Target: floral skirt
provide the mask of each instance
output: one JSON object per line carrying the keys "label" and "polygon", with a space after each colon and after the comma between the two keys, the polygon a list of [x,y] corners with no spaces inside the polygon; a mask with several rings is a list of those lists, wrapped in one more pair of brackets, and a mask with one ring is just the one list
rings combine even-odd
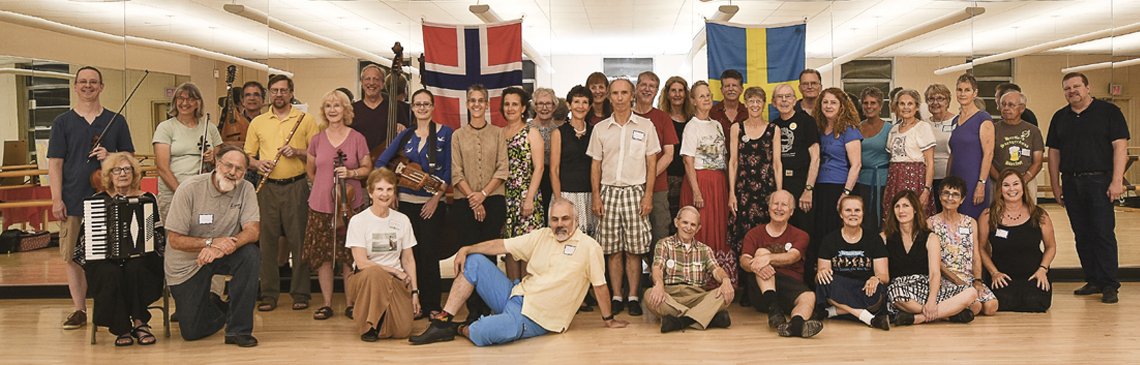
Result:
{"label": "floral skirt", "polygon": [[[332,226],[332,214],[318,212],[309,208],[302,255],[311,268],[316,269],[325,263],[333,261],[333,242],[334,230]],[[352,264],[351,250],[345,247],[345,237],[337,237],[335,242],[336,252],[336,264]],[[344,222],[338,222],[338,227]]]}
{"label": "floral skirt", "polygon": [[[925,185],[926,171],[926,165],[922,162],[894,162],[889,165],[887,182],[882,199],[883,214],[882,218],[885,222],[886,214],[891,211],[891,201],[898,192],[906,190],[911,190],[917,195],[921,196]],[[936,214],[934,201],[938,197],[931,191],[926,204],[922,208],[925,215],[921,218],[925,218]]]}

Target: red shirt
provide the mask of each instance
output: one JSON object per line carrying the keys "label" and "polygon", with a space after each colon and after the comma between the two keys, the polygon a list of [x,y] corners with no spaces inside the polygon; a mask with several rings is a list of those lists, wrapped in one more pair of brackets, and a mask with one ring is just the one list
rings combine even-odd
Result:
{"label": "red shirt", "polygon": [[[647,114],[633,113],[637,115],[651,120],[655,127],[660,145],[663,152],[666,145],[674,145],[675,150],[679,148],[680,141],[677,136],[671,117],[666,113],[656,108],[651,108]],[[655,179],[654,192],[664,191],[668,191],[667,177],[667,173],[663,172],[657,175]],[[660,152],[654,156],[659,159],[662,153]]]}
{"label": "red shirt", "polygon": [[735,120],[729,120],[726,114],[726,107],[724,102],[721,102],[714,105],[710,111],[710,118],[716,120],[721,123],[727,139],[732,124],[744,121],[748,118],[748,110],[742,101],[737,104],[737,112]]}
{"label": "red shirt", "polygon": [[789,224],[783,234],[778,237],[771,237],[766,229],[766,225],[759,225],[748,232],[743,241],[742,254],[754,255],[759,248],[767,248],[772,254],[785,253],[794,248],[800,252],[801,256],[798,261],[790,265],[782,267],[775,267],[776,272],[798,279],[803,278],[804,265],[803,258],[808,245],[809,237],[805,232]]}

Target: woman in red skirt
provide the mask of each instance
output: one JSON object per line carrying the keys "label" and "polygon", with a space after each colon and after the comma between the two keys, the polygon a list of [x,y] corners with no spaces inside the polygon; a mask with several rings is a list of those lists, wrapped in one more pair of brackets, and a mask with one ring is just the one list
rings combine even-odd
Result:
{"label": "woman in red skirt", "polygon": [[[919,93],[911,89],[904,89],[898,93],[892,103],[892,108],[898,112],[901,118],[890,131],[887,148],[891,156],[884,196],[893,196],[902,190],[911,190],[920,197],[920,203],[928,216],[934,213],[934,199],[932,195],[935,137],[930,123],[922,123],[919,108]],[[883,213],[890,211],[889,200],[884,200]]]}
{"label": "woman in red skirt", "polygon": [[691,205],[699,210],[701,218],[701,227],[694,238],[713,249],[718,264],[727,271],[735,287],[737,283],[736,262],[735,254],[727,243],[728,201],[728,187],[725,173],[727,144],[724,130],[720,123],[710,118],[709,113],[713,104],[711,90],[705,81],[697,81],[691,90],[691,97],[694,107],[695,114],[685,127],[681,149],[686,171],[686,176],[681,189],[681,206]]}

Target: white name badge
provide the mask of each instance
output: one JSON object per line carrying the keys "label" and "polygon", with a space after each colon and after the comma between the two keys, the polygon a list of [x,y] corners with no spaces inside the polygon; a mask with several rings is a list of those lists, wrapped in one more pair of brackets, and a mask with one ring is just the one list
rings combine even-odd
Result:
{"label": "white name badge", "polygon": [[567,256],[573,255],[576,249],[576,246],[570,245],[564,245],[564,255],[569,255]]}
{"label": "white name badge", "polygon": [[670,259],[665,262],[666,266],[671,269],[674,268],[675,264],[675,261],[671,259]]}
{"label": "white name badge", "polygon": [[789,242],[785,244],[785,252],[791,252],[789,251],[793,248],[793,244],[790,242]]}
{"label": "white name badge", "polygon": [[643,140],[645,136],[645,132],[636,130],[632,132],[632,137],[634,140],[641,141]]}
{"label": "white name badge", "polygon": [[1022,148],[1021,151],[1021,156],[1030,157],[1032,156],[1032,152],[1030,149],[1026,148]]}
{"label": "white name badge", "polygon": [[958,229],[958,233],[961,235],[967,235],[971,234],[972,230],[968,227],[964,226],[959,226]]}
{"label": "white name badge", "polygon": [[1001,238],[1008,238],[1008,230],[998,228],[995,232],[995,236]]}
{"label": "white name badge", "polygon": [[203,225],[212,225],[214,220],[214,218],[213,214],[199,214],[198,220],[198,224]]}
{"label": "white name badge", "polygon": [[953,132],[955,128],[956,127],[952,124],[947,124],[949,125],[943,125],[942,127],[942,131],[945,132]]}

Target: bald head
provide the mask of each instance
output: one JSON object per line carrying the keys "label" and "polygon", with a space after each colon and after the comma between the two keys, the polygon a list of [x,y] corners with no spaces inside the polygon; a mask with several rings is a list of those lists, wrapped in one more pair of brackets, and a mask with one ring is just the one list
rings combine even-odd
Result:
{"label": "bald head", "polygon": [[795,208],[795,198],[790,192],[781,189],[771,194],[768,198],[769,215],[772,223],[782,224],[786,224],[794,212]]}

